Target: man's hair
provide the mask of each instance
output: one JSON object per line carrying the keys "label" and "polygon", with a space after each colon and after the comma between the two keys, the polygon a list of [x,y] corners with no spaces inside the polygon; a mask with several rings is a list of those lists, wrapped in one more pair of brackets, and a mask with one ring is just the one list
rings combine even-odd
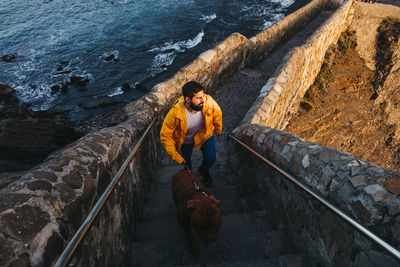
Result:
{"label": "man's hair", "polygon": [[189,81],[191,82],[187,82],[182,88],[182,92],[184,97],[189,97],[191,100],[195,94],[205,89],[204,88],[204,87],[198,83],[194,81]]}

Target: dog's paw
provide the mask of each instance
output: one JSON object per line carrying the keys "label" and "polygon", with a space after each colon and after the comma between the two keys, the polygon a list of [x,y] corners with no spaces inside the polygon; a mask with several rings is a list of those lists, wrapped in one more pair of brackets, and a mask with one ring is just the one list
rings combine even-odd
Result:
{"label": "dog's paw", "polygon": [[200,247],[198,243],[196,242],[198,241],[193,240],[191,241],[189,241],[188,247],[191,254],[196,256],[200,254]]}

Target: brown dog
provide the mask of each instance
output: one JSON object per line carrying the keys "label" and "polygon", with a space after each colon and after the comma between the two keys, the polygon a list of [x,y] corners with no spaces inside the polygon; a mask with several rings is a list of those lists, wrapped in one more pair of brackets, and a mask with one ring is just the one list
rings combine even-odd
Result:
{"label": "brown dog", "polygon": [[[219,207],[219,201],[202,185],[197,177],[193,174],[193,179],[186,170],[182,170],[173,176],[173,183],[172,190],[174,199],[177,209],[177,218],[180,225],[188,239],[188,248],[191,253],[197,255],[200,251],[200,247],[192,231],[192,227],[195,230],[200,240],[209,247],[215,246],[221,224],[221,215]],[[194,179],[199,186],[199,190],[196,191],[193,180]]]}

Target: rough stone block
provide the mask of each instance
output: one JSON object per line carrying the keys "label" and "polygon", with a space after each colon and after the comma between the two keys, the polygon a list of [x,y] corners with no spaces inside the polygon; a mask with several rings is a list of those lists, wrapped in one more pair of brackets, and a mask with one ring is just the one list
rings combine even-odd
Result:
{"label": "rough stone block", "polygon": [[81,187],[83,183],[83,180],[81,176],[78,172],[74,171],[70,171],[70,173],[62,177],[62,180],[72,188],[77,189]]}
{"label": "rough stone block", "polygon": [[330,191],[335,191],[339,188],[340,184],[336,179],[332,179],[332,181],[330,187]]}
{"label": "rough stone block", "polygon": [[34,195],[32,194],[16,193],[12,193],[2,192],[0,195],[0,212],[12,208],[21,204],[27,201],[32,197],[34,197]]}
{"label": "rough stone block", "polygon": [[64,183],[62,183],[55,185],[54,188],[59,194],[63,202],[67,203],[71,201],[75,198],[76,194],[74,190],[71,187]]}
{"label": "rough stone block", "polygon": [[51,192],[52,188],[52,184],[46,180],[34,180],[28,184],[28,188],[33,191],[40,190],[44,190],[50,192]]}
{"label": "rough stone block", "polygon": [[350,176],[349,175],[349,172],[341,171],[336,171],[336,173],[337,177],[341,180],[339,181],[344,181],[346,177]]}
{"label": "rough stone block", "polygon": [[356,160],[352,160],[351,162],[347,164],[347,168],[348,167],[360,166],[359,162]]}
{"label": "rough stone block", "polygon": [[26,205],[21,207],[17,207],[11,212],[6,213],[1,216],[0,224],[0,228],[3,233],[10,237],[20,241],[26,242],[30,242],[49,222],[50,216],[39,208]]}
{"label": "rough stone block", "polygon": [[400,199],[398,198],[394,198],[386,202],[388,209],[390,215],[393,216],[400,214]]}
{"label": "rough stone block", "polygon": [[395,195],[400,196],[400,177],[393,177],[386,179],[386,180],[384,184],[385,189],[389,192]]}
{"label": "rough stone block", "polygon": [[209,50],[206,50],[208,51],[201,53],[203,54],[200,54],[199,58],[200,58],[206,62],[209,63],[212,61],[217,54],[215,50],[213,49]]}
{"label": "rough stone block", "polygon": [[318,154],[318,158],[324,162],[324,163],[328,163],[332,161],[335,157],[336,156],[336,152],[331,150],[326,150],[322,151],[322,152]]}
{"label": "rough stone block", "polygon": [[321,181],[324,186],[324,187],[328,186],[332,178],[333,177],[335,176],[335,172],[328,166],[327,166],[323,168],[322,171]]}
{"label": "rough stone block", "polygon": [[351,198],[353,194],[353,190],[349,184],[347,183],[345,183],[338,189],[337,194],[340,200],[344,202],[350,202]]}
{"label": "rough stone block", "polygon": [[351,202],[351,207],[355,215],[360,219],[363,224],[365,224],[369,225],[371,222],[371,214],[365,206],[358,200]]}
{"label": "rough stone block", "polygon": [[367,186],[363,189],[367,194],[371,195],[376,202],[384,200],[388,196],[386,191],[381,185],[377,184],[373,184],[368,186]]}
{"label": "rough stone block", "polygon": [[354,176],[360,174],[362,169],[360,168],[362,167],[351,167],[351,176]]}
{"label": "rough stone block", "polygon": [[302,162],[303,168],[307,168],[310,164],[310,158],[308,154],[307,154],[303,157]]}
{"label": "rough stone block", "polygon": [[290,154],[291,150],[291,146],[287,145],[285,145],[281,153],[279,154],[287,161],[285,162],[290,162],[292,155],[293,157],[293,152],[291,153]]}
{"label": "rough stone block", "polygon": [[382,168],[374,167],[370,167],[372,168],[368,168],[364,171],[368,174],[374,177],[378,177],[382,176],[384,172]]}
{"label": "rough stone block", "polygon": [[346,161],[344,160],[335,160],[337,161],[333,161],[332,164],[335,168],[335,169],[339,169],[344,170],[344,168],[346,165]]}
{"label": "rough stone block", "polygon": [[351,176],[350,181],[355,188],[359,187],[360,186],[366,185],[365,176],[363,175],[358,175],[353,177],[352,178]]}
{"label": "rough stone block", "polygon": [[400,266],[394,259],[389,256],[377,251],[368,251],[367,254],[370,261],[372,262],[373,266],[384,266],[388,267],[389,266],[398,267]]}
{"label": "rough stone block", "polygon": [[47,242],[47,245],[44,250],[43,258],[44,262],[44,266],[51,266],[53,260],[61,254],[63,250],[63,246],[64,244],[63,240],[57,232],[53,232],[53,233],[50,237]]}
{"label": "rough stone block", "polygon": [[[55,182],[57,180],[57,176],[52,172],[42,171],[35,171],[32,173],[33,177],[35,177],[37,179],[50,180],[48,181]],[[62,171],[62,168],[60,168],[60,171]]]}

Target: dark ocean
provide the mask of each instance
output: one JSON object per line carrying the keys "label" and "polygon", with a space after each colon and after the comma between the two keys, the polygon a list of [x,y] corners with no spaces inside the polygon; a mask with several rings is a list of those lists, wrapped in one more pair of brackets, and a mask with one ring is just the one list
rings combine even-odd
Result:
{"label": "dark ocean", "polygon": [[269,27],[288,14],[310,2],[306,0],[277,0],[259,1],[253,0],[235,1],[163,0],[159,1],[141,0],[1,0],[0,7],[0,57],[4,55],[17,55],[15,62],[4,62],[0,60],[0,83],[13,87],[20,101],[30,103],[33,110],[61,109],[70,111],[71,119],[78,120],[90,115],[109,112],[119,108],[143,95],[156,84],[171,77],[182,67],[235,32],[239,32],[249,38]]}

